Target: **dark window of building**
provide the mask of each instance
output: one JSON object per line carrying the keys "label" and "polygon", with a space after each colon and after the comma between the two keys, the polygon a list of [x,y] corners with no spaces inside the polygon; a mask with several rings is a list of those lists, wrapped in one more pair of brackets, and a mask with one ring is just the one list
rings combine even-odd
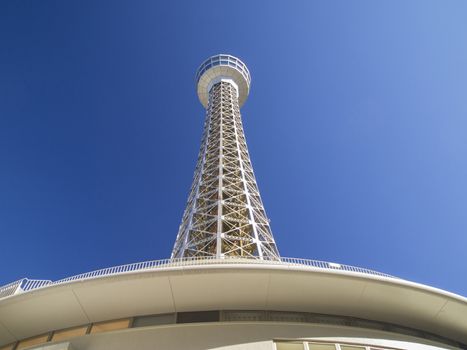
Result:
{"label": "dark window of building", "polygon": [[174,324],[175,322],[176,316],[173,312],[168,314],[154,315],[146,316],[142,316],[134,318],[133,325],[133,327],[142,327],[158,325],[169,324]]}
{"label": "dark window of building", "polygon": [[203,311],[201,312],[183,312],[177,313],[177,323],[186,323],[207,322],[218,322],[219,320],[219,311]]}

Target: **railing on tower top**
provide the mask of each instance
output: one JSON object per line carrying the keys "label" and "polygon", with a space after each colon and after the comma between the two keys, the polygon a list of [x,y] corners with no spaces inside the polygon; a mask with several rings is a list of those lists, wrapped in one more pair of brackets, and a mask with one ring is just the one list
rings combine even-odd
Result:
{"label": "railing on tower top", "polygon": [[392,278],[396,277],[368,269],[335,263],[315,260],[296,258],[281,258],[277,260],[242,258],[227,256],[221,259],[213,257],[197,257],[170,259],[155,260],[129,264],[106,268],[85,273],[55,281],[47,280],[33,280],[25,278],[0,287],[0,299],[16,294],[33,290],[48,286],[64,284],[69,282],[134,272],[143,271],[161,268],[217,264],[230,264],[234,265],[249,264],[277,265],[286,266],[304,266],[326,270],[354,272],[364,274]]}

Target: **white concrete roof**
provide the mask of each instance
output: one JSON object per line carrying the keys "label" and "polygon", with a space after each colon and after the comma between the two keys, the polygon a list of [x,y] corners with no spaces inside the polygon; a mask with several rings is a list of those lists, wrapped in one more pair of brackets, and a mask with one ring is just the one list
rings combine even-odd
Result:
{"label": "white concrete roof", "polygon": [[190,311],[217,310],[270,310],[308,312],[349,316],[396,324],[436,334],[463,343],[467,343],[467,298],[431,287],[402,280],[347,271],[318,269],[313,267],[275,264],[267,265],[249,264],[237,265],[220,263],[203,266],[169,267],[102,277],[54,285],[15,295],[0,300],[0,345],[53,330],[99,321],[140,315]]}

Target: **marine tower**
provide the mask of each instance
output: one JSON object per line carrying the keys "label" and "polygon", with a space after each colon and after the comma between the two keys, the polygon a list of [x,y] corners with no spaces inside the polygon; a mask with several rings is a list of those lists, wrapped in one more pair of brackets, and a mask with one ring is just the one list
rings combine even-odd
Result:
{"label": "marine tower", "polygon": [[202,140],[192,186],[172,253],[170,258],[205,257],[213,257],[217,258],[234,257],[255,258],[269,260],[279,260],[279,255],[259,192],[248,151],[242,124],[240,108],[245,102],[249,93],[251,79],[247,66],[239,59],[230,55],[221,54],[212,56],[203,62],[196,73],[197,92],[200,101],[206,109],[206,115]]}
{"label": "marine tower", "polygon": [[205,61],[198,70],[196,80],[199,98],[207,111],[201,148],[192,186],[171,259],[146,261],[105,268],[52,281],[25,278],[0,286],[0,350],[180,350],[467,350],[467,298],[443,290],[409,281],[364,268],[329,262],[279,256],[257,187],[243,132],[240,110],[249,93],[250,75],[245,65],[237,58],[227,55],[216,55]]}

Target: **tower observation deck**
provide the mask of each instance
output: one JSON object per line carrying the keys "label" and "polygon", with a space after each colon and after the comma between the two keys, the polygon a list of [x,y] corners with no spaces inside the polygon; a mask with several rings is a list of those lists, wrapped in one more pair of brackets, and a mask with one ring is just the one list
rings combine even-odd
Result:
{"label": "tower observation deck", "polygon": [[260,196],[247,147],[241,119],[240,108],[245,102],[248,96],[251,81],[250,74],[245,64],[234,56],[221,54],[210,57],[202,63],[196,74],[197,92],[202,105],[207,109],[201,146],[192,186],[172,254],[172,258],[211,256],[221,258],[226,256],[275,260],[280,258]]}

